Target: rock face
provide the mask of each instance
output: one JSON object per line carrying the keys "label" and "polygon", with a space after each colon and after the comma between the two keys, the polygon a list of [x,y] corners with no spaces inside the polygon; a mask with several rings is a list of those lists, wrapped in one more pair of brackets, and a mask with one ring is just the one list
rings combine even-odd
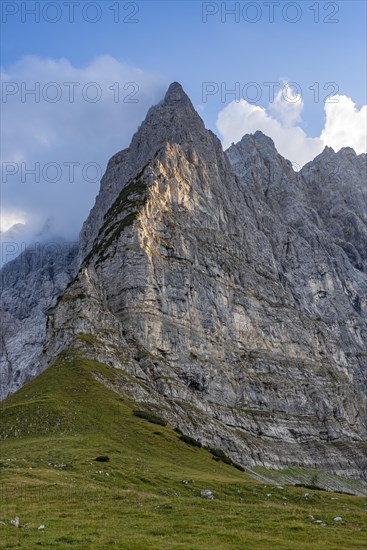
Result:
{"label": "rock face", "polygon": [[313,162],[306,164],[301,173],[304,180],[304,188],[308,203],[317,213],[322,221],[323,227],[333,238],[338,246],[344,250],[354,267],[367,274],[367,195],[366,172],[367,154],[357,156],[352,148],[343,148],[336,155],[331,148],[326,147],[322,154],[315,158]]}
{"label": "rock face", "polygon": [[14,260],[5,265],[0,272],[0,319],[1,323],[0,332],[0,400],[15,391],[34,376],[40,372],[40,357],[45,339],[46,331],[47,312],[50,306],[55,304],[57,296],[63,292],[76,270],[76,257],[78,246],[74,243],[63,243],[59,242],[33,246],[29,248]]}
{"label": "rock face", "polygon": [[179,84],[173,83],[162,103],[152,108],[127,149],[111,158],[96,203],[83,227],[80,241],[78,274],[49,313],[45,351],[37,368],[45,368],[59,352],[71,346],[84,354],[128,372],[131,380],[113,388],[158,411],[181,430],[209,445],[223,449],[234,461],[250,467],[257,465],[276,468],[294,465],[315,467],[367,481],[367,384],[366,157],[345,149],[336,154],[329,148],[297,174],[289,162],[278,154],[271,139],[258,132],[248,135],[224,153],[218,139],[203,123]]}

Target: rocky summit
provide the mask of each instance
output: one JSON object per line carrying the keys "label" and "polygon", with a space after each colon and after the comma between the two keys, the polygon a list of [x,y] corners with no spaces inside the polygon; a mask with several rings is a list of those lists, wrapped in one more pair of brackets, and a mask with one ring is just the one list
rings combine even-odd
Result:
{"label": "rocky summit", "polygon": [[[1,315],[10,320],[1,339],[2,398],[51,365],[63,350],[76,349],[86,357],[112,366],[126,374],[112,381],[100,375],[99,382],[157,414],[184,433],[206,445],[222,450],[235,462],[249,468],[260,466],[275,469],[295,466],[315,468],[367,482],[367,197],[366,156],[345,148],[336,153],[330,147],[296,173],[290,162],[278,154],[272,140],[260,132],[245,136],[224,153],[219,139],[205,127],[179,83],[171,84],[162,103],[152,107],[133,138],[130,147],[114,155],[109,162],[96,201],[82,228],[77,258],[72,251],[65,257],[51,260],[48,254],[42,264],[30,265],[21,257],[2,268]],[[17,326],[29,326],[36,317],[40,337],[22,343]],[[20,304],[29,304],[25,321]]]}

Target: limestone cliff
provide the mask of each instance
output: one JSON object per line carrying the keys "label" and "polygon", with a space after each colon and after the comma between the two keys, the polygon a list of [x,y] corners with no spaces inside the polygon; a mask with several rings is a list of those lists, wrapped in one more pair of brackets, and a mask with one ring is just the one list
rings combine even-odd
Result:
{"label": "limestone cliff", "polygon": [[[224,448],[237,462],[279,467],[288,464],[315,466],[356,477],[362,476],[366,465],[366,312],[367,280],[365,272],[357,268],[328,222],[321,205],[308,186],[314,171],[309,164],[299,175],[276,151],[273,142],[261,133],[245,137],[224,154],[217,138],[206,129],[180,86],[173,83],[161,105],[154,107],[133,139],[131,147],[111,159],[96,204],[84,226],[81,237],[82,267],[77,277],[52,312],[49,325],[48,344],[50,358],[73,341],[79,332],[92,335],[87,352],[127,371],[146,386],[128,390],[133,397],[165,411],[168,419],[204,442]],[[365,193],[363,158],[354,155],[350,193]],[[339,185],[325,168],[315,185]],[[362,259],[361,241],[354,244]],[[358,208],[365,208],[357,198]]]}
{"label": "limestone cliff", "polygon": [[79,255],[80,271],[49,313],[45,351],[37,367],[45,368],[59,352],[70,346],[129,373],[115,389],[158,411],[173,424],[206,444],[224,449],[235,461],[249,467],[257,465],[278,468],[288,465],[310,466],[366,480],[367,452],[367,368],[366,175],[366,155],[357,156],[349,149],[335,153],[329,148],[297,174],[289,162],[278,154],[271,139],[258,132],[248,135],[224,153],[217,137],[206,128],[179,84],[173,83],[161,104],[152,108],[127,149],[113,156],[102,179],[100,193],[81,233]]}

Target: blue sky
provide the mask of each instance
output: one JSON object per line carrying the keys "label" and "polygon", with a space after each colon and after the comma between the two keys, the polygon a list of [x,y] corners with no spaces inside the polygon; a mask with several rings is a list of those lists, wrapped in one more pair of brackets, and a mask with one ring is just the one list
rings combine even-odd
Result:
{"label": "blue sky", "polygon": [[[156,73],[168,83],[176,79],[182,83],[195,104],[201,103],[202,82],[213,81],[226,84],[228,89],[233,88],[236,81],[242,85],[254,81],[260,84],[285,78],[301,85],[305,102],[304,119],[309,135],[317,135],[322,127],[322,104],[315,103],[313,92],[308,88],[318,81],[322,87],[326,82],[336,82],[340,93],[351,96],[359,107],[366,101],[366,4],[363,0],[338,2],[319,2],[319,22],[315,22],[316,13],[315,2],[302,1],[296,3],[303,12],[299,20],[293,23],[285,20],[297,19],[298,13],[286,2],[274,2],[274,23],[269,22],[270,6],[260,1],[258,13],[250,7],[251,2],[225,2],[175,1],[115,2],[107,0],[98,3],[101,7],[101,18],[94,24],[83,19],[82,6],[89,3],[80,1],[74,8],[75,22],[69,23],[69,9],[61,1],[62,13],[61,20],[53,24],[47,20],[55,17],[56,12],[51,9],[35,24],[33,15],[24,12],[25,23],[21,22],[21,8],[17,14],[7,16],[7,23],[3,25],[2,48],[2,66],[7,66],[27,54],[56,58],[66,57],[74,66],[83,67],[99,54],[109,54],[144,70]],[[208,126],[215,128],[216,115],[221,106],[221,99],[219,94],[209,102],[204,117]],[[247,12],[241,13],[239,22],[235,22],[235,16],[228,13],[237,3],[242,10],[248,4]],[[90,7],[86,14],[89,20],[97,17],[97,11]],[[268,98],[265,87],[258,104],[265,105]],[[207,23],[203,22],[204,13],[217,9],[218,13],[207,16]],[[35,2],[27,2],[27,6],[30,11]],[[114,23],[114,15],[121,21]],[[118,17],[116,3],[120,7]]]}
{"label": "blue sky", "polygon": [[[364,119],[360,110],[366,102],[366,2],[349,0],[340,2],[277,1],[229,2],[165,1],[128,2],[109,0],[98,2],[32,2],[2,1],[2,81],[30,84],[55,81],[62,85],[72,74],[76,78],[109,84],[135,81],[139,83],[138,103],[129,105],[111,102],[103,101],[90,105],[68,105],[64,98],[57,104],[46,102],[35,103],[30,97],[23,102],[18,92],[1,104],[7,128],[2,127],[3,161],[10,163],[24,158],[28,163],[70,160],[72,150],[81,160],[97,159],[103,168],[110,155],[127,146],[134,131],[151,103],[159,100],[168,84],[175,80],[181,82],[207,126],[220,135],[225,145],[258,127],[273,137],[282,154],[301,166],[328,143],[335,148],[346,145],[363,148]],[[30,234],[40,230],[45,221],[55,220],[55,233],[76,234],[94,200],[99,183],[70,188],[62,177],[52,188],[36,181],[33,186],[20,184],[20,170],[12,180],[2,181],[3,219],[27,222]],[[280,97],[271,105],[269,82],[279,83],[275,89],[276,94],[290,81],[298,84],[292,91],[299,100],[297,105]],[[71,207],[69,217],[62,210],[63,196],[70,206],[70,197],[75,198],[75,213]],[[216,90],[203,101],[203,90],[208,82],[215,83]],[[325,106],[324,99],[329,93],[339,97],[338,105]],[[308,152],[303,156],[286,147],[287,141]],[[236,96],[224,93],[235,88],[237,82],[237,98],[246,102],[231,104]],[[30,12],[34,9],[40,13],[38,22]],[[74,22],[70,21],[70,9],[74,8]],[[227,12],[236,9],[236,16]],[[270,22],[271,9],[275,15]],[[340,139],[340,128],[345,131]],[[335,132],[335,119],[339,125]]]}

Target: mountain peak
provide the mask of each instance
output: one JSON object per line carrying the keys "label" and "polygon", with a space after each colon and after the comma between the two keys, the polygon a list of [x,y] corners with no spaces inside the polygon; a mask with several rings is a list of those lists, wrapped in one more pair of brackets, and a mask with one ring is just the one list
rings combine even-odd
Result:
{"label": "mountain peak", "polygon": [[177,82],[172,82],[168,88],[163,101],[157,105],[152,107],[148,113],[146,121],[151,113],[155,118],[157,115],[160,120],[164,119],[166,114],[168,115],[173,123],[182,118],[189,123],[199,124],[201,127],[205,127],[200,117],[196,111],[189,97],[184,90],[181,84]]}
{"label": "mountain peak", "polygon": [[239,146],[246,149],[248,148],[252,149],[256,149],[262,151],[266,151],[270,154],[275,155],[278,153],[275,146],[274,141],[268,136],[258,129],[254,134],[245,134],[237,144],[234,144],[235,147]]}
{"label": "mountain peak", "polygon": [[177,82],[172,82],[174,83],[171,83],[165,95],[164,101],[165,103],[170,102],[178,102],[184,100],[189,100],[189,99],[183,88],[181,84]]}
{"label": "mountain peak", "polygon": [[222,149],[218,138],[205,128],[204,122],[196,111],[191,101],[179,83],[174,81],[168,88],[163,100],[150,108],[144,120],[134,135],[128,148],[114,155],[109,161],[106,173],[102,179],[100,191],[93,208],[84,224],[80,234],[80,258],[82,259],[88,254],[96,237],[104,216],[126,184],[134,177],[163,149],[169,144],[179,146],[183,152],[191,153],[193,148],[212,164],[217,162],[216,153],[222,154]]}
{"label": "mountain peak", "polygon": [[232,164],[239,161],[243,164],[244,158],[248,160],[256,155],[261,155],[261,157],[269,159],[277,159],[279,155],[274,144],[273,140],[262,132],[258,130],[253,134],[245,134],[239,142],[230,146],[226,151],[227,156],[231,159]]}
{"label": "mountain peak", "polygon": [[331,147],[325,146],[322,152],[318,155],[311,161],[304,166],[311,166],[318,163],[333,162],[344,163],[346,162],[359,163],[358,156],[353,148],[349,147],[343,147],[336,151]]}
{"label": "mountain peak", "polygon": [[[173,82],[169,87],[163,100],[149,110],[145,119],[133,138],[130,146],[130,150],[135,159],[141,156],[147,159],[152,158],[157,150],[168,142],[186,145],[193,142],[195,136],[197,137],[207,133],[203,121],[195,110],[191,101],[181,86],[178,82]],[[200,143],[200,139],[196,140]]]}

